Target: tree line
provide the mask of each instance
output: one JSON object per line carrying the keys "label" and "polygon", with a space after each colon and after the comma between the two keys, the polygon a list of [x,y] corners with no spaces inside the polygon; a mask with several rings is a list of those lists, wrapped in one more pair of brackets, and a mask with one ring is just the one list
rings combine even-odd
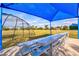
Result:
{"label": "tree line", "polygon": [[[27,27],[23,28],[24,27],[17,28],[13,28],[5,27],[4,25],[3,30],[13,30],[16,29],[14,30],[19,29],[25,29],[29,30],[27,29],[39,30],[49,30],[50,29],[48,25],[46,25],[43,27],[39,27],[32,25],[31,27]],[[73,26],[69,25],[71,26],[63,26],[51,27],[52,30],[78,30],[78,26]]]}

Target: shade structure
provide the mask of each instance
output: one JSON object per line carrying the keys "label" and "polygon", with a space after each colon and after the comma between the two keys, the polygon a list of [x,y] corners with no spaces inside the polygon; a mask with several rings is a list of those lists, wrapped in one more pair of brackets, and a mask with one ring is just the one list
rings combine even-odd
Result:
{"label": "shade structure", "polygon": [[[50,21],[50,28],[51,30],[51,22],[54,21],[66,19],[71,18],[78,18],[78,7],[79,7],[78,3],[2,3],[4,4],[0,4],[1,7],[14,10],[17,11],[26,13],[40,17],[45,19],[49,21]],[[41,21],[41,20],[40,19],[40,21]],[[52,31],[50,31],[50,32],[51,32]]]}
{"label": "shade structure", "polygon": [[[61,20],[65,19],[78,17],[78,4],[76,3],[67,3],[69,4],[65,3],[64,4],[56,3],[52,4],[54,3],[22,3],[16,4],[18,3],[8,4],[10,3],[6,4],[1,4],[1,7],[14,10],[17,11],[26,13],[40,17],[45,19],[49,21],[50,21],[50,35],[51,33],[51,22],[54,21]],[[52,45],[51,43],[51,47],[52,49]],[[42,21],[44,20],[39,20]]]}
{"label": "shade structure", "polygon": [[[74,18],[78,17],[78,10],[79,4],[77,3],[2,3],[4,4],[0,4],[1,7],[13,10],[26,13],[40,17],[45,19],[49,21],[50,21],[50,29],[51,27],[51,22],[54,21],[66,19],[70,18]],[[40,19],[40,21],[41,21],[41,20]],[[42,19],[42,21],[43,21],[43,20]]]}
{"label": "shade structure", "polygon": [[2,7],[14,10],[26,13],[40,17],[41,17],[49,21],[54,21],[63,19],[74,18],[78,16],[78,4],[76,3],[18,3],[20,4],[16,3],[12,3],[14,4],[8,3],[9,4],[6,3],[1,5],[3,6]]}
{"label": "shade structure", "polygon": [[[78,10],[79,4],[77,3],[2,3],[4,4],[0,4],[1,7],[13,10],[21,12],[26,13],[40,17],[45,19],[49,21],[50,21],[50,34],[51,32],[51,22],[54,21],[66,19],[71,18],[76,18],[77,17],[78,19]],[[41,20],[40,19],[40,21],[41,21]],[[43,20],[42,19],[42,21],[43,21]]]}

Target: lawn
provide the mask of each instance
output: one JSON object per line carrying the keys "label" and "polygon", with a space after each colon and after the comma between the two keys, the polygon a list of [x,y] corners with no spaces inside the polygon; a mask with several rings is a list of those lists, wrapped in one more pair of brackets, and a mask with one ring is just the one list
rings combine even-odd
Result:
{"label": "lawn", "polygon": [[[13,35],[14,31],[15,30],[6,30],[8,31],[3,30],[2,33],[3,42],[2,40],[3,44],[3,48],[7,48],[8,47],[13,46],[21,42],[28,41],[28,40],[33,40],[33,39],[42,37],[47,36],[51,33],[50,32],[49,30],[30,30],[30,33],[29,31],[29,30],[23,30],[25,31],[21,30],[17,30],[15,31],[15,35]],[[69,37],[73,38],[77,38],[77,33],[78,35],[77,30],[52,30],[52,33],[53,35],[59,33],[68,32],[69,33]],[[24,36],[23,34],[24,32]],[[30,34],[30,37],[29,35]],[[30,38],[31,39],[29,39],[29,38]]]}

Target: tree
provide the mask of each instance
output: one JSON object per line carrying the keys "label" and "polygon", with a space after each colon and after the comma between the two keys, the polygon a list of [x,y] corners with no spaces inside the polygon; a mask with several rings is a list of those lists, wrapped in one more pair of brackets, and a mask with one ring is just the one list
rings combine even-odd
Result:
{"label": "tree", "polygon": [[41,27],[39,27],[38,30],[43,30],[43,28]]}
{"label": "tree", "polygon": [[70,30],[78,30],[78,26],[69,26]]}
{"label": "tree", "polygon": [[62,28],[59,26],[55,28],[58,30],[60,30]]}
{"label": "tree", "polygon": [[37,29],[37,26],[35,26],[35,29]]}
{"label": "tree", "polygon": [[45,24],[45,28],[46,30],[49,29],[47,24],[46,26]]}
{"label": "tree", "polygon": [[68,30],[68,26],[63,26],[63,30]]}
{"label": "tree", "polygon": [[55,27],[51,27],[52,30],[55,30]]}
{"label": "tree", "polygon": [[31,29],[35,29],[35,26],[33,25],[32,24]]}
{"label": "tree", "polygon": [[3,27],[3,30],[9,30],[11,28],[5,27]]}

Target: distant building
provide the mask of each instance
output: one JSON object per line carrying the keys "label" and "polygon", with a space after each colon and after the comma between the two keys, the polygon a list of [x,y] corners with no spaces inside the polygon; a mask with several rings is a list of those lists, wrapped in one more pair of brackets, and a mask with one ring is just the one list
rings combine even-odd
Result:
{"label": "distant building", "polygon": [[78,30],[78,24],[72,24],[69,26],[70,30]]}
{"label": "distant building", "polygon": [[69,26],[78,26],[78,24],[72,24]]}

